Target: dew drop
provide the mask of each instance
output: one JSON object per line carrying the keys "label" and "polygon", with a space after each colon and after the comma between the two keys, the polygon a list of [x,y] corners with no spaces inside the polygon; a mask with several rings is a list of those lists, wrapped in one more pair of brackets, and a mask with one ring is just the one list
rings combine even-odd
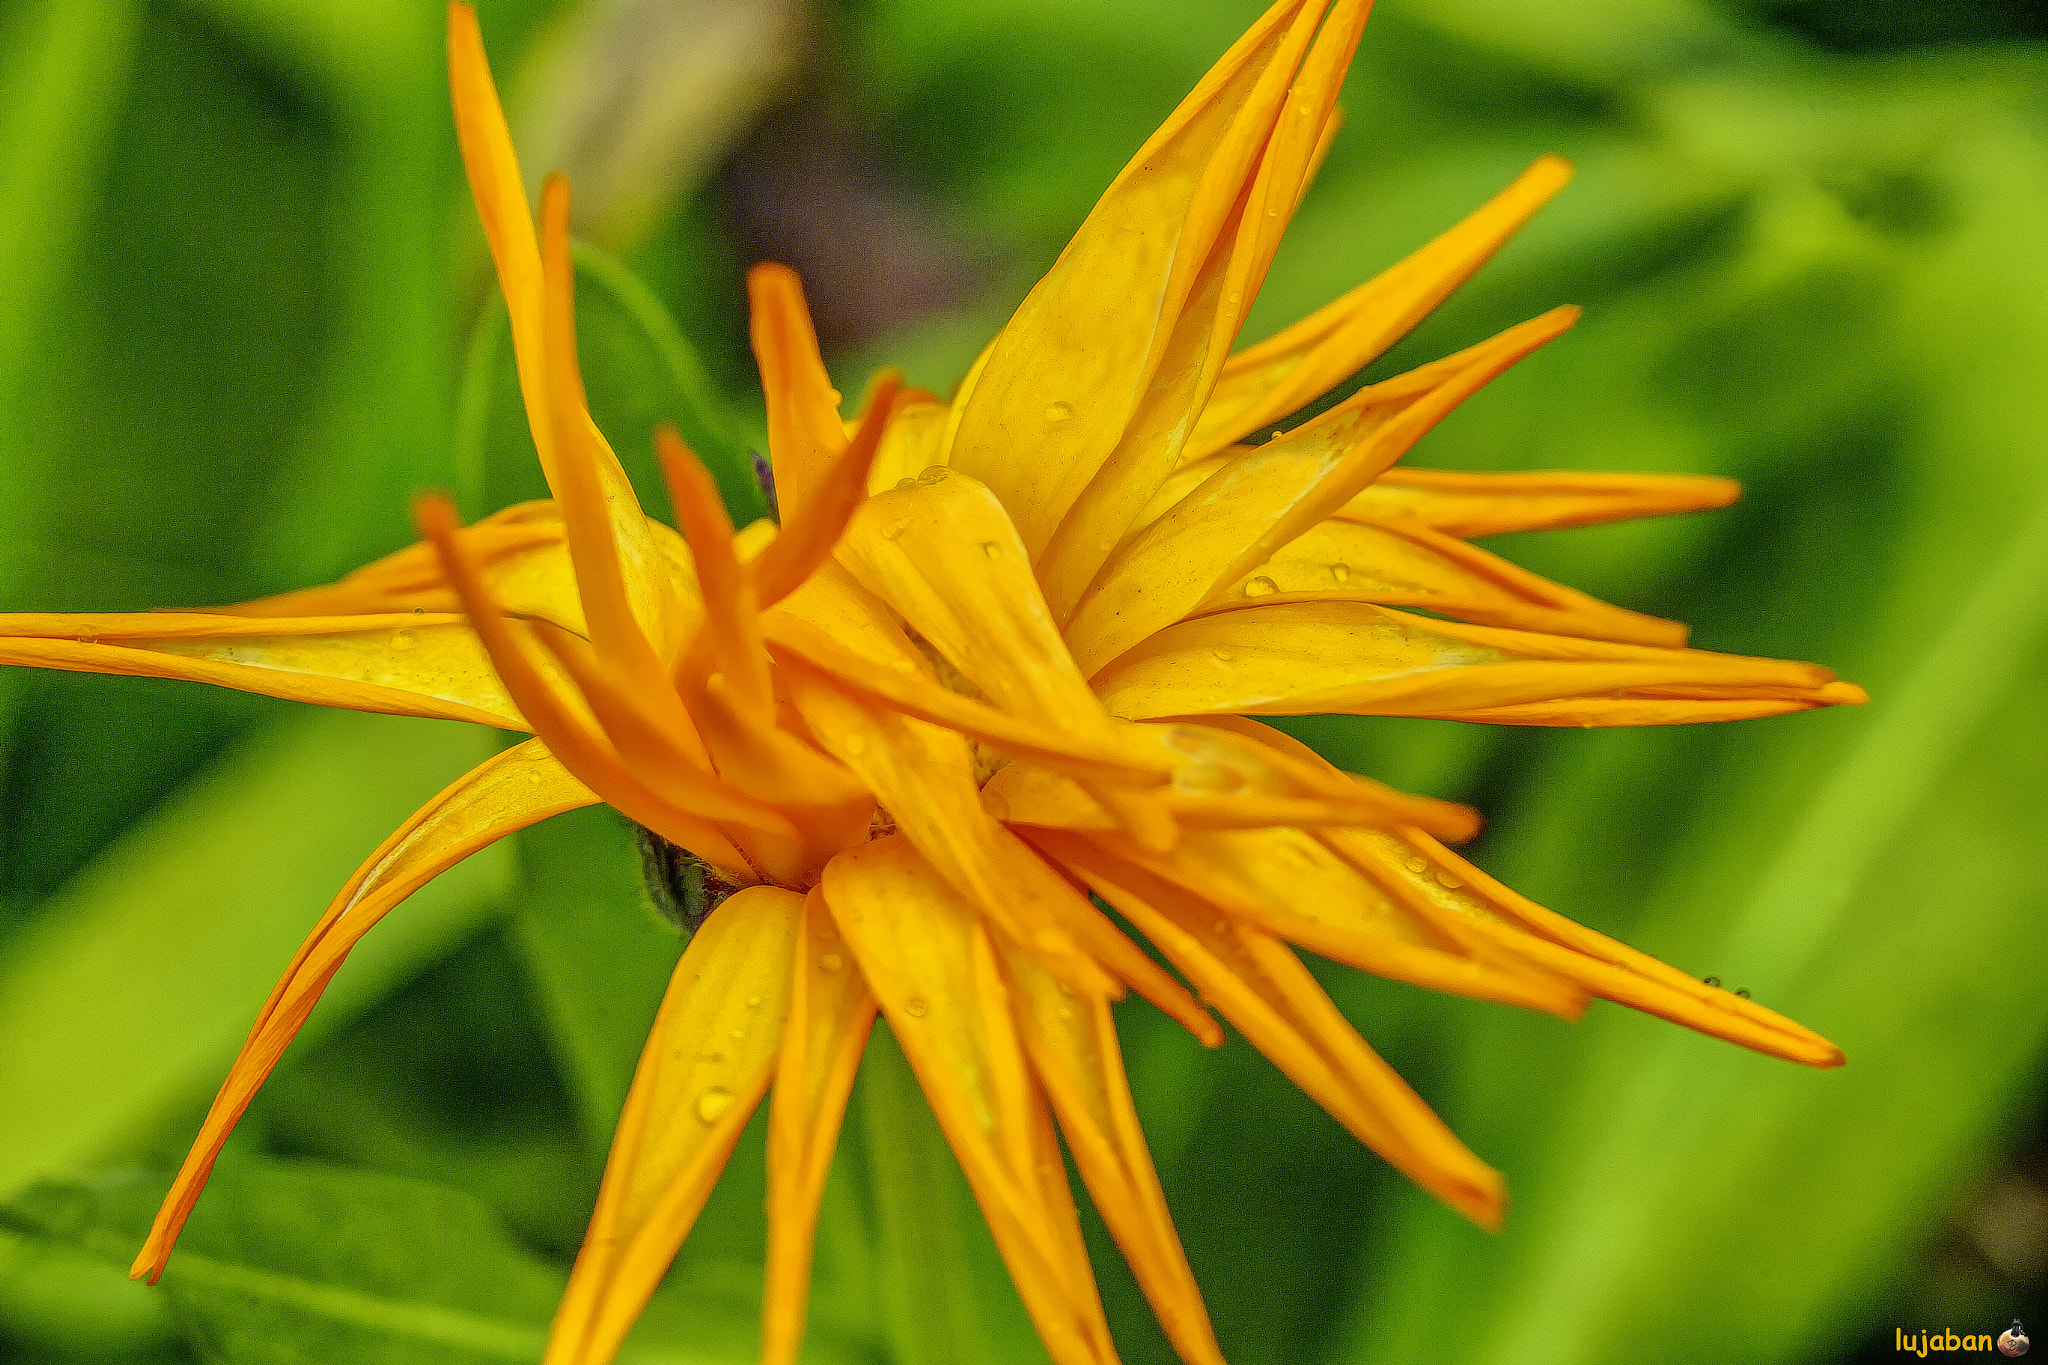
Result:
{"label": "dew drop", "polygon": [[1721,979],[1717,976],[1708,976],[1703,979],[1703,984],[1715,988],[1720,988],[1722,985]]}
{"label": "dew drop", "polygon": [[395,651],[409,650],[417,645],[419,639],[412,629],[400,629],[393,634],[390,640],[390,648]]}
{"label": "dew drop", "polygon": [[1240,772],[1219,763],[1194,763],[1177,770],[1173,777],[1173,786],[1178,791],[1199,795],[1227,795],[1241,790],[1245,785],[1245,778]]}
{"label": "dew drop", "polygon": [[1228,302],[1233,305],[1241,302],[1242,296],[1242,291],[1233,290],[1228,297]]}
{"label": "dew drop", "polygon": [[934,486],[943,482],[950,477],[951,471],[948,467],[940,465],[928,467],[922,471],[914,482],[920,486]]}
{"label": "dew drop", "polygon": [[747,1007],[751,1009],[758,1009],[762,1003],[762,997],[758,994],[748,996],[746,1003]]}
{"label": "dew drop", "polygon": [[1457,889],[1463,885],[1461,880],[1447,871],[1439,869],[1434,873],[1435,880],[1442,886],[1448,889]]}
{"label": "dew drop", "polygon": [[820,958],[820,966],[826,973],[835,973],[841,970],[845,964],[841,955],[836,952],[827,952]]}
{"label": "dew drop", "polygon": [[913,1018],[923,1018],[927,1012],[927,1005],[922,999],[912,998],[905,1003],[905,1012]]}
{"label": "dew drop", "polygon": [[416,607],[412,609],[412,614],[417,616],[425,614],[425,609],[422,607]]}
{"label": "dew drop", "polygon": [[534,771],[527,774],[527,779],[531,785],[538,785],[542,783],[543,779],[541,772]]}
{"label": "dew drop", "polygon": [[722,1087],[711,1087],[700,1093],[696,1103],[696,1111],[700,1120],[707,1124],[713,1123],[731,1107],[734,1097],[732,1092]]}
{"label": "dew drop", "polygon": [[76,629],[75,638],[78,643],[90,645],[95,645],[99,642],[99,638],[93,626],[89,623],[83,623]]}
{"label": "dew drop", "polygon": [[1049,423],[1063,423],[1071,420],[1075,414],[1075,410],[1070,403],[1063,401],[1054,401],[1045,409],[1044,418]]}
{"label": "dew drop", "polygon": [[1352,571],[1347,564],[1339,562],[1331,564],[1329,570],[1334,581],[1340,584],[1348,583]]}
{"label": "dew drop", "polygon": [[1281,213],[1281,208],[1277,203],[1268,208],[1267,213],[1267,217],[1278,217]]}
{"label": "dew drop", "polygon": [[1405,865],[1411,873],[1421,874],[1427,871],[1429,867],[1427,860],[1419,855],[1405,859]]}
{"label": "dew drop", "polygon": [[1256,597],[1270,595],[1278,591],[1278,586],[1272,578],[1263,575],[1250,578],[1245,583],[1242,590],[1246,597]]}
{"label": "dew drop", "polygon": [[1001,551],[1000,543],[993,541],[982,542],[980,547],[984,556],[990,559],[999,558]]}
{"label": "dew drop", "polygon": [[[911,518],[905,517],[890,523],[881,529],[881,535],[886,540],[894,541],[902,536],[907,530],[911,523]],[[911,480],[905,482],[915,487],[917,481]]]}
{"label": "dew drop", "polygon": [[1237,657],[1234,650],[1223,647],[1215,647],[1209,651],[1212,658],[1219,663],[1229,663]]}
{"label": "dew drop", "polygon": [[1752,998],[1750,988],[1744,987],[1742,988],[1737,988],[1734,993],[1741,998],[1748,999]]}

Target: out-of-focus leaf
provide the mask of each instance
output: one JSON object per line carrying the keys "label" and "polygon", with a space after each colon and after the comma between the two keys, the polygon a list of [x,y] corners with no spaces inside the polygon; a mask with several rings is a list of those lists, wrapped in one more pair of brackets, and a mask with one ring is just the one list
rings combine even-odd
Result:
{"label": "out-of-focus leaf", "polygon": [[559,1064],[574,1093],[584,1141],[594,1155],[607,1149],[642,1047],[683,944],[675,931],[661,923],[646,902],[633,834],[623,818],[604,806],[556,817],[517,836],[518,884],[513,932]]}
{"label": "out-of-focus leaf", "polygon": [[[469,1196],[427,1182],[327,1166],[246,1162],[223,1166],[195,1213],[161,1282],[186,1334],[208,1359],[258,1365],[319,1359],[429,1365],[538,1361],[565,1275],[513,1243],[486,1206]],[[37,1185],[0,1210],[0,1221],[18,1236],[74,1246],[111,1261],[126,1262],[165,1188],[155,1179],[127,1176],[93,1183]],[[619,1359],[623,1365],[737,1365],[755,1358],[757,1328],[751,1319],[664,1291]],[[857,1358],[817,1333],[808,1358],[827,1363]]]}
{"label": "out-of-focus leaf", "polygon": [[[656,425],[669,421],[710,468],[735,523],[741,525],[766,514],[766,504],[748,458],[745,435],[714,390],[694,352],[658,299],[612,258],[580,243],[576,248],[578,350],[593,416],[624,464],[645,510],[665,517],[666,498],[651,440]],[[481,511],[548,495],[521,402],[502,299],[492,298],[471,341],[459,407],[456,460],[463,491]]]}
{"label": "out-of-focus leaf", "polygon": [[[187,1106],[217,1085],[268,992],[304,935],[356,866],[409,814],[485,754],[483,732],[446,723],[325,711],[265,731],[109,849],[70,885],[0,962],[0,1094],[16,1097],[0,1126],[0,1191],[124,1150],[173,1107]],[[386,992],[496,906],[505,871],[501,857],[487,851],[445,875],[389,917],[353,954],[311,1022],[313,1031],[328,1028]]]}
{"label": "out-of-focus leaf", "polygon": [[[1730,387],[1728,441],[1757,441],[1748,543],[1779,547],[1771,563],[1712,554],[1700,643],[1761,652],[1811,651],[1871,687],[1871,708],[1693,735],[1559,736],[1528,747],[1539,758],[1484,860],[1518,886],[1697,973],[1710,973],[1823,1030],[1847,1049],[1847,1070],[1818,1076],[1599,1006],[1578,1030],[1502,1014],[1465,1033],[1452,1116],[1479,1152],[1508,1170],[1516,1203],[1504,1238],[1485,1239],[1409,1198],[1374,1270],[1342,1359],[1400,1362],[1455,1334],[1473,1359],[1503,1362],[1620,1362],[1714,1322],[1714,1350],[1735,1359],[1793,1359],[1886,1303],[1897,1261],[2023,1090],[2048,1035],[2048,1006],[2033,986],[2048,963],[2048,882],[2037,854],[2048,632],[2048,435],[2026,378],[2048,369],[2048,277],[2023,242],[2048,208],[2048,136],[2012,114],[2008,86],[1959,67],[1888,79],[1859,130],[1914,128],[1915,213],[1859,212],[1839,156],[1808,161],[1804,185],[1784,166],[1768,199],[1832,194],[1867,235],[1866,255],[1891,261],[1843,342],[1851,365],[1893,349],[1888,390],[1828,389],[1824,374],[1805,385],[1833,421],[1786,423],[1745,403],[1772,375]],[[1725,133],[1730,109],[1693,90],[1682,100]],[[1767,266],[1782,225],[1761,213],[1753,224]],[[1790,137],[1779,149],[1795,165],[1824,147]],[[1823,369],[1840,353],[1797,358]]]}

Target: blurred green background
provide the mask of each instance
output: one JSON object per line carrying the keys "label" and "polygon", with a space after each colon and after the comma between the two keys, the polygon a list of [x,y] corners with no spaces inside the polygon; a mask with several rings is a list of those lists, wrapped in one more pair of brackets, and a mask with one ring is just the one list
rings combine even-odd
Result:
{"label": "blurred green background", "polygon": [[[1545,150],[1572,156],[1579,179],[1500,259],[1370,374],[1441,354],[1562,301],[1587,319],[1429,436],[1416,464],[1727,473],[1748,493],[1725,513],[1517,538],[1497,549],[1622,605],[1690,620],[1703,647],[1821,661],[1870,687],[1871,707],[1711,728],[1570,733],[1347,719],[1298,726],[1344,765],[1484,810],[1483,865],[1556,909],[1796,1016],[1845,1046],[1848,1068],[1814,1074],[1599,1004],[1577,1026],[1323,970],[1360,1028],[1511,1184],[1508,1231],[1485,1236],[1394,1178],[1237,1039],[1210,1055],[1140,1007],[1119,1015],[1142,1116],[1223,1346],[1234,1363],[1889,1360],[1895,1328],[1986,1332],[2048,1306],[2048,999],[2043,797],[2048,795],[2048,20],[2026,0],[1384,0],[1346,91],[1349,122],[1274,269],[1246,337],[1268,334],[1428,240]],[[450,725],[322,712],[182,683],[0,671],[0,1359],[56,1362],[535,1361],[635,1054],[679,944],[645,906],[625,830],[603,810],[558,820],[465,865],[371,934],[243,1124],[159,1290],[127,1284],[124,1267],[229,1058],[301,934],[383,833],[497,742]],[[407,493],[451,486],[473,516],[535,490],[475,221],[459,180],[433,0],[0,0],[0,610],[120,611],[217,603],[324,581],[409,540]],[[1254,0],[483,0],[480,17],[530,170],[568,166],[581,193],[583,348],[598,416],[638,475],[661,415],[717,458],[738,512],[758,510],[739,463],[761,436],[742,305],[745,264],[769,256],[802,269],[844,390],[886,362],[943,391],[1045,267],[1121,163],[1260,7]],[[810,1358],[929,1365],[1044,1359],[896,1052],[871,1049],[822,1223]],[[628,1353],[644,1362],[751,1361],[763,1239],[758,1120]],[[1097,1273],[1127,1362],[1172,1359],[1121,1261],[1093,1221]]]}

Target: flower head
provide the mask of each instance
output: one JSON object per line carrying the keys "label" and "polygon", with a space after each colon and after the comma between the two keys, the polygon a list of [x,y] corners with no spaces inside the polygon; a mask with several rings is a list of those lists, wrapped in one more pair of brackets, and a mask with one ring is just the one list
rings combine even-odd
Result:
{"label": "flower head", "polygon": [[[1445,847],[1475,832],[1472,812],[1347,775],[1254,716],[1341,712],[1551,725],[1635,725],[1753,717],[1863,699],[1816,666],[1687,650],[1682,626],[1611,606],[1508,565],[1467,538],[1725,504],[1727,482],[1672,477],[1448,474],[1393,465],[1463,398],[1572,325],[1565,308],[1358,394],[1263,445],[1239,445],[1380,355],[1495,251],[1569,176],[1549,157],[1419,253],[1269,341],[1231,353],[1247,307],[1338,123],[1335,98],[1369,8],[1358,0],[1280,0],[1223,58],[1133,160],[948,402],[883,377],[844,422],[793,273],[765,265],[748,282],[782,522],[733,530],[708,474],[671,430],[656,438],[679,533],[647,515],[586,407],[576,360],[566,182],[547,182],[536,229],[470,9],[450,6],[450,71],[464,159],[509,309],[524,401],[553,497],[462,526],[445,497],[416,504],[423,541],[329,586],[210,612],[117,617],[0,617],[0,662],[196,679],[331,705],[480,722],[533,734],[445,790],[372,855],[323,917],[263,1009],[135,1265],[158,1274],[226,1136],[356,940],[416,888],[478,848],[556,812],[604,801],[729,892],[684,952],[632,1085],[590,1229],[551,1336],[549,1362],[608,1361],[683,1240],[749,1115],[772,1088],[765,1360],[792,1361],[802,1332],[811,1229],[856,1066],[878,1011],[902,1043],[1051,1355],[1060,1363],[1113,1360],[1053,1123],[1177,1349],[1191,1363],[1222,1359],[1154,1175],[1126,1084],[1109,1004],[1133,990],[1214,1045],[1221,1015],[1366,1144],[1473,1221],[1498,1225],[1504,1186],[1355,1034],[1288,945],[1398,980],[1574,1017],[1595,994],[1788,1059],[1832,1066],[1840,1052],[1803,1027],[1563,919],[1498,884]],[[1092,899],[1112,904],[1179,974],[1161,968]]]}

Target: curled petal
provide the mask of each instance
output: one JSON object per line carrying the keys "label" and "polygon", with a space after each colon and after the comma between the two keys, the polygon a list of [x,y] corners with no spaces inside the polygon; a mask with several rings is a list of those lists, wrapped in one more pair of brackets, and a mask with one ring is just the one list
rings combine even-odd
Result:
{"label": "curled petal", "polygon": [[1208,715],[1385,714],[1547,725],[1618,725],[1680,723],[1794,711],[1863,701],[1863,692],[1814,665],[1688,650],[1670,650],[1437,621],[1355,602],[1303,602],[1205,616],[1164,629],[1102,672],[1095,684],[1111,712],[1131,718]]}
{"label": "curled petal", "polygon": [[679,961],[638,1066],[616,1131],[596,1207],[550,1334],[544,1365],[600,1365],[611,1360],[682,1243],[775,1072],[790,1006],[795,963],[803,937],[803,897],[777,887],[757,886],[740,890],[708,917]]}
{"label": "curled petal", "polygon": [[269,997],[218,1094],[130,1271],[131,1277],[157,1280],[228,1136],[357,941],[388,912],[443,871],[508,834],[556,814],[596,803],[598,799],[562,767],[538,740],[530,740],[487,761],[439,794],[389,837],[352,877],[309,935]]}

